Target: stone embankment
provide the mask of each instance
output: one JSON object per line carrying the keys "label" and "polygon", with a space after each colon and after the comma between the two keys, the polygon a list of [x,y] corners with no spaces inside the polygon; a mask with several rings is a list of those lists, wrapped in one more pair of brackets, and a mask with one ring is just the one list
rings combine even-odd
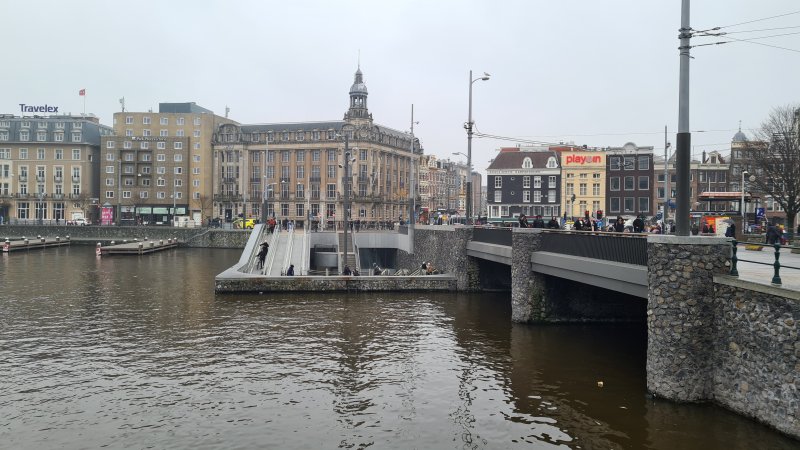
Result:
{"label": "stone embankment", "polygon": [[112,241],[121,242],[125,240],[143,239],[165,240],[177,237],[180,247],[229,248],[244,248],[252,230],[228,230],[213,228],[181,228],[149,226],[122,227],[110,226],[62,226],[2,225],[0,229],[0,237],[3,241],[7,237],[14,239],[24,236],[28,237],[40,235],[43,237],[70,236],[73,245],[84,243],[88,245],[95,245],[98,241],[105,245]]}

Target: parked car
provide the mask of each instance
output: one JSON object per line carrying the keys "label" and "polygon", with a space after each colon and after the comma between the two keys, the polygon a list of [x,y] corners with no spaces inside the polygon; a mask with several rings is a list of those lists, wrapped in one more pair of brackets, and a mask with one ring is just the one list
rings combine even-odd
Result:
{"label": "parked car", "polygon": [[80,226],[90,225],[90,221],[87,219],[83,217],[77,217],[70,221],[66,221],[68,225],[82,225]]}

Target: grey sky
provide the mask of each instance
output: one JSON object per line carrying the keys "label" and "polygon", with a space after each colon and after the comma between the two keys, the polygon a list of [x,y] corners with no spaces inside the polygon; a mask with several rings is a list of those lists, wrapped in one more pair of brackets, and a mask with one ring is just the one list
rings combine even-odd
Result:
{"label": "grey sky", "polygon": [[[415,103],[416,132],[428,153],[448,157],[453,152],[465,152],[469,70],[490,72],[492,80],[474,84],[473,114],[479,131],[489,134],[599,146],[620,146],[629,140],[663,152],[663,128],[667,124],[673,143],[677,120],[679,0],[479,1],[468,0],[364,1],[73,1],[52,0],[6,3],[1,8],[6,38],[0,112],[20,114],[18,103],[59,105],[61,112],[82,112],[83,102],[77,90],[87,89],[86,109],[110,125],[120,97],[125,96],[128,110],[144,111],[166,101],[193,101],[222,115],[227,104],[231,109],[230,117],[244,123],[310,121],[341,119],[348,105],[348,91],[361,52],[361,67],[370,93],[369,108],[377,122],[400,130],[409,130],[411,104]],[[691,66],[691,129],[724,131],[693,134],[694,154],[713,149],[726,151],[740,119],[745,132],[757,126],[773,106],[799,101],[800,34],[756,41],[797,50],[792,52],[746,42],[694,48]],[[694,0],[691,27],[701,29],[734,24],[800,10],[798,0]],[[483,172],[498,148],[515,143],[478,138],[472,142],[475,168]],[[734,31],[800,26],[800,14],[728,28]],[[740,39],[800,31],[794,29],[730,35]],[[693,39],[694,45],[722,39]]]}

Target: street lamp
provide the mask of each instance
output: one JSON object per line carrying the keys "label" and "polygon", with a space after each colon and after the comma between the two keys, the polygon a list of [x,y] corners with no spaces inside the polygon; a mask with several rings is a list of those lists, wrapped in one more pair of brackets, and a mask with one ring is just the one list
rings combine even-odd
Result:
{"label": "street lamp", "polygon": [[[472,169],[471,165],[468,165],[467,170],[468,168],[467,179],[467,186],[471,186],[472,173]],[[467,157],[469,159],[468,155],[467,155],[462,152],[454,152],[451,154],[455,155],[459,155]],[[467,224],[471,218],[471,217],[467,212]],[[469,203],[469,199],[470,195],[468,195],[468,201]]]}
{"label": "street lamp", "polygon": [[[265,184],[264,189],[263,209],[262,214],[262,222],[266,223],[268,219],[267,209],[267,201],[269,197],[267,192],[274,193],[273,186],[278,183],[272,182],[274,183]],[[275,217],[275,212],[273,209],[273,217]],[[265,178],[266,180],[266,175]]]}
{"label": "street lamp", "polygon": [[[742,174],[741,193],[741,205],[740,210],[742,218],[742,233],[744,233],[746,229],[746,222],[745,199],[745,175],[751,175],[747,170],[743,170],[741,176]],[[751,182],[755,181],[755,177],[756,176],[752,175],[748,178]]]}
{"label": "street lamp", "polygon": [[351,164],[356,162],[356,158],[351,156],[349,149],[349,137],[347,133],[344,133],[345,142],[344,165],[342,166],[344,170],[343,179],[344,201],[344,258],[343,265],[347,264],[348,248],[348,236],[349,220],[350,198],[350,188],[348,185],[348,181],[350,181],[350,170]]}
{"label": "street lamp", "polygon": [[[486,81],[490,79],[490,75],[485,72],[483,76],[473,79],[472,70],[470,70],[469,77],[470,82],[469,85],[469,102],[468,121],[465,125],[467,132],[468,139],[467,160],[467,164],[471,171],[472,164],[471,161],[471,145],[474,123],[472,119],[472,85],[479,80]],[[472,193],[472,181],[470,176],[467,181],[467,197],[466,210],[468,223],[470,223],[472,216],[472,201],[471,197]]]}

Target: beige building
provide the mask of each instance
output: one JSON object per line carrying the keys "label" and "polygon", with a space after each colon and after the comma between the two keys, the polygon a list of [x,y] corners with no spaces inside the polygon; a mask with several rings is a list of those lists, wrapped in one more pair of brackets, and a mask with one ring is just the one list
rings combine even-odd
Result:
{"label": "beige building", "polygon": [[44,223],[53,223],[80,217],[88,217],[91,221],[98,216],[98,181],[96,176],[99,160],[101,137],[112,133],[111,128],[100,124],[98,118],[92,115],[71,115],[31,116],[0,115],[0,215],[2,222],[37,221]]}
{"label": "beige building", "polygon": [[222,123],[233,123],[193,103],[160,103],[158,112],[119,112],[114,114],[114,136],[103,137],[100,173],[100,198],[104,208],[113,210],[113,216],[106,215],[106,221],[124,225],[143,224],[169,224],[174,217],[180,226],[184,222],[193,225],[212,217],[212,176],[213,172],[211,142],[214,130]]}
{"label": "beige building", "polygon": [[[410,134],[375,123],[367,107],[367,90],[360,68],[349,91],[350,103],[342,121],[258,124],[227,124],[219,126],[213,138],[213,216],[228,221],[240,216],[258,219],[273,217],[295,221],[299,226],[311,218],[313,223],[320,219],[327,225],[344,218],[345,189],[349,189],[350,219],[369,222],[389,220],[408,219],[412,166],[423,152],[418,140],[414,138],[414,152]],[[345,188],[345,167],[350,169],[352,180]]]}
{"label": "beige building", "polygon": [[599,151],[568,151],[560,151],[562,176],[562,201],[561,206],[568,217],[583,217],[588,210],[591,215],[605,208],[606,162],[606,154]]}

